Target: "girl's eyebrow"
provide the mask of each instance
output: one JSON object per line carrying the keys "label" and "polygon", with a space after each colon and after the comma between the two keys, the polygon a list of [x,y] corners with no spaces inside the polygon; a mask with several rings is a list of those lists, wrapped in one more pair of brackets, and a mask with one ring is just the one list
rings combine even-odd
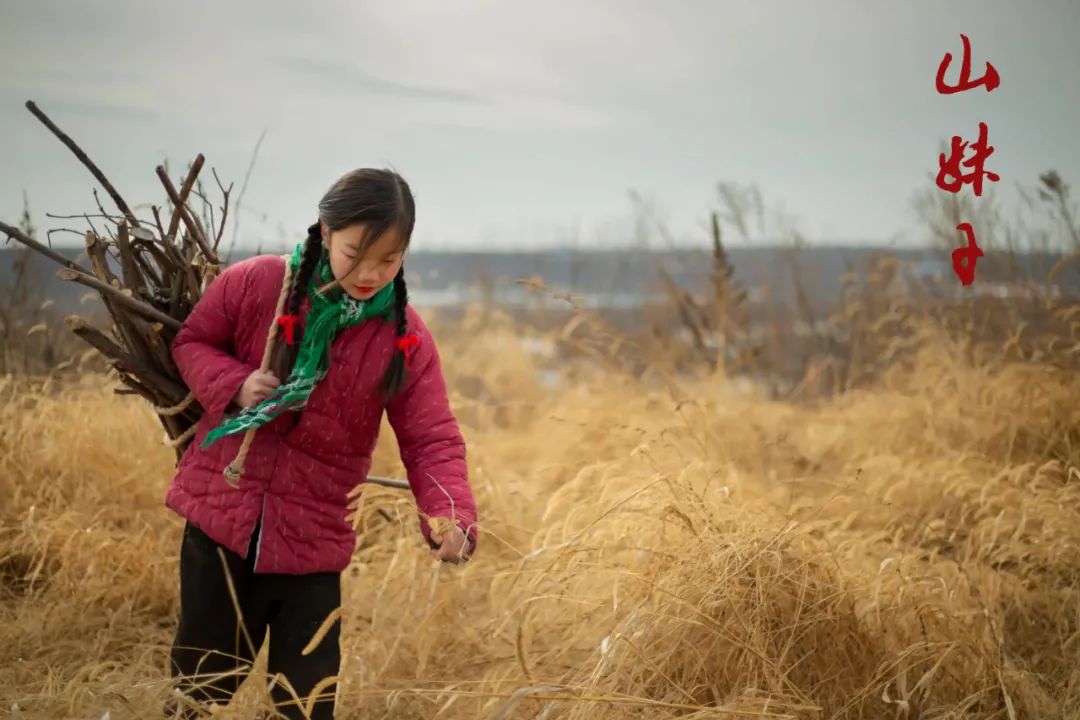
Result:
{"label": "girl's eyebrow", "polygon": [[[394,249],[396,250],[389,251],[383,254],[383,259],[388,259],[401,254],[404,251],[400,249]],[[359,254],[359,248],[351,245],[344,248],[344,252],[350,255],[355,255]]]}

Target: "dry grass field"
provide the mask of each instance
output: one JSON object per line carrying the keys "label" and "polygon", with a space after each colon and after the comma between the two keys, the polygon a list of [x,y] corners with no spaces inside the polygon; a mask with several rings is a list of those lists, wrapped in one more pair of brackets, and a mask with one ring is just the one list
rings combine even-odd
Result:
{"label": "dry grass field", "polygon": [[[477,311],[450,326],[433,320],[458,417],[466,437],[483,533],[477,557],[466,566],[434,565],[417,531],[410,493],[372,485],[363,490],[355,516],[360,543],[345,579],[340,718],[696,718],[1075,718],[1080,713],[1080,375],[1074,372],[1080,310],[1057,308],[1058,334],[1048,349],[1018,360],[926,321],[900,360],[860,388],[796,404],[768,399],[713,372],[624,371],[586,356],[562,365],[551,385],[534,337],[505,318]],[[137,397],[114,395],[115,380],[70,368],[60,376],[4,379],[0,417],[0,713],[17,718],[158,718],[167,689],[166,660],[177,611],[177,559],[181,522],[161,505],[175,459],[150,408]],[[240,695],[216,716],[245,719],[266,702],[262,657]],[[385,425],[373,473],[402,477],[392,433]]]}

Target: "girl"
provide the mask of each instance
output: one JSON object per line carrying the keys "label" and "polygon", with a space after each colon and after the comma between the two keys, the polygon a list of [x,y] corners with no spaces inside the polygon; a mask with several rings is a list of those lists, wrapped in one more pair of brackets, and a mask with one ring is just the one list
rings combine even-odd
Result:
{"label": "girl", "polygon": [[[368,473],[384,409],[396,436],[419,511],[419,529],[437,558],[455,563],[468,558],[476,548],[476,509],[467,478],[465,444],[449,404],[438,354],[429,331],[407,299],[403,262],[414,225],[414,200],[407,182],[391,171],[359,169],[342,176],[319,202],[319,220],[289,258],[261,255],[230,266],[210,284],[173,342],[172,353],[181,375],[205,411],[166,496],[166,505],[186,520],[180,555],[180,619],[170,661],[178,689],[193,700],[226,703],[242,681],[238,668],[252,662],[269,630],[269,674],[282,673],[302,703],[321,680],[337,677],[340,659],[338,622],[312,652],[301,652],[340,602],[340,574],[350,562],[357,538],[347,518],[348,494]],[[257,429],[235,488],[222,473],[237,456],[245,432]],[[290,718],[304,717],[293,696],[277,682],[271,692],[280,712]],[[321,684],[312,718],[333,717],[335,684]],[[271,325],[278,325],[270,373],[258,371]],[[287,292],[286,313],[275,316],[281,293]]]}

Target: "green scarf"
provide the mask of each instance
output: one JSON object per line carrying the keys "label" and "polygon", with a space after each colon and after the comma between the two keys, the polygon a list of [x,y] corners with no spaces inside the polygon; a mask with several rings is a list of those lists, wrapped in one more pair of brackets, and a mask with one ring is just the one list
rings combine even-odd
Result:
{"label": "green scarf", "polygon": [[[353,326],[371,317],[389,317],[393,314],[395,295],[394,284],[390,283],[368,300],[355,300],[337,286],[322,294],[317,289],[333,280],[327,253],[323,251],[309,283],[308,291],[311,307],[305,321],[301,344],[295,365],[286,381],[264,400],[256,405],[245,409],[223,422],[206,435],[201,447],[207,447],[220,438],[253,430],[271,421],[284,412],[303,409],[310,394],[327,373],[330,365],[330,347],[339,330]],[[299,243],[289,260],[291,271],[294,277],[302,258],[305,243]]]}

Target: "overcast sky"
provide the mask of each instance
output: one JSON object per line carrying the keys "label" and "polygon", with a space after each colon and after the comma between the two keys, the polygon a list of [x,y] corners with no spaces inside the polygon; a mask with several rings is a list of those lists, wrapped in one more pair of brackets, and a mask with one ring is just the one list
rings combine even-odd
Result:
{"label": "overcast sky", "polygon": [[[119,0],[3,0],[0,17],[0,220],[17,221],[25,188],[40,226],[83,226],[75,221],[48,220],[43,213],[85,212],[93,208],[92,178],[23,106],[31,98],[83,146],[131,203],[160,202],[162,193],[153,168],[166,157],[177,167],[202,152],[224,181],[240,186],[259,134],[266,131],[240,216],[241,243],[294,241],[315,218],[318,199],[336,177],[355,166],[393,166],[409,180],[417,197],[418,215],[413,247],[534,246],[564,242],[575,226],[582,246],[626,241],[631,188],[653,199],[677,235],[691,237],[715,201],[718,180],[758,184],[769,207],[784,209],[811,241],[921,242],[911,204],[913,192],[932,186],[940,144],[955,134],[974,141],[979,121],[987,122],[994,151],[986,166],[1002,177],[994,189],[1005,204],[1046,169],[1055,168],[1080,191],[1080,3],[1075,0],[866,0],[661,2],[599,0],[529,2],[486,0],[285,3],[280,0],[172,3]],[[1001,74],[999,89],[938,96],[933,78],[945,52],[954,54],[953,81],[962,55],[961,32],[971,38],[976,75],[991,61]]]}

